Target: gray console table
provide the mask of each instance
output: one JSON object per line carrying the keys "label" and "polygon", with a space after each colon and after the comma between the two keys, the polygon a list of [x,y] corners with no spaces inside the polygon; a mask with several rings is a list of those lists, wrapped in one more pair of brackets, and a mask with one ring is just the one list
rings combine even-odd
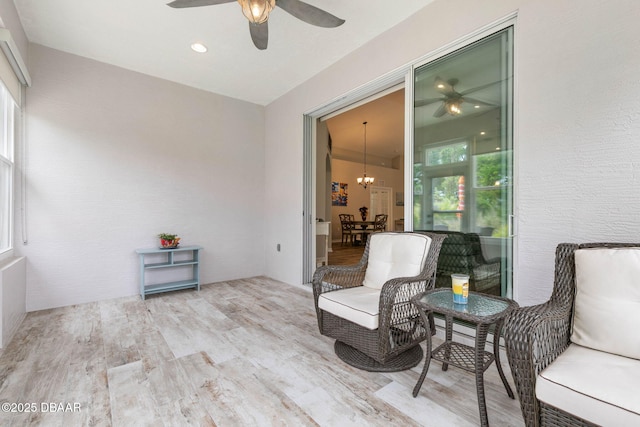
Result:
{"label": "gray console table", "polygon": [[[170,249],[151,248],[145,249],[137,249],[140,259],[140,295],[144,301],[146,295],[177,290],[192,288],[200,291],[199,262],[199,251],[203,248],[200,246],[186,246]],[[154,284],[147,284],[145,275],[147,270],[172,268],[190,266],[192,267],[192,278],[187,280],[176,281]],[[165,261],[149,263],[145,262],[145,256],[150,255],[154,255],[157,259],[157,254],[166,255]],[[173,255],[180,252],[191,252],[191,258],[184,260],[175,260]]]}

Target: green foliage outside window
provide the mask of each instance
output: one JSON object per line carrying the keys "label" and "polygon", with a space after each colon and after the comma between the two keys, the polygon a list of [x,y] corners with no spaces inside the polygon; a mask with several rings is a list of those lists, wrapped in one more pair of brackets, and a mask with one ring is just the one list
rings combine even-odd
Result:
{"label": "green foliage outside window", "polygon": [[505,208],[505,200],[507,196],[506,192],[505,185],[509,184],[509,179],[505,175],[504,154],[503,152],[485,154],[476,156],[475,161],[476,165],[475,174],[475,196],[477,217],[476,222],[478,227],[490,227],[494,229],[492,235],[495,237],[502,237],[506,236],[507,228],[503,220],[502,213]]}
{"label": "green foliage outside window", "polygon": [[427,151],[427,165],[432,166],[463,162],[467,161],[467,145],[466,141],[461,143],[453,144],[431,149]]}

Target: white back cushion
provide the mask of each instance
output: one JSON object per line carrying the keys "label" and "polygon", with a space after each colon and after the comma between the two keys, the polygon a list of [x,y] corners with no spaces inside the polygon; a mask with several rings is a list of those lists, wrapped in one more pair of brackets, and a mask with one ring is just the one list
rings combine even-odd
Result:
{"label": "white back cushion", "polygon": [[368,263],[363,286],[375,289],[381,289],[385,282],[392,278],[416,276],[421,272],[425,264],[431,241],[428,236],[414,233],[377,233],[370,236]]}
{"label": "white back cushion", "polygon": [[640,248],[594,248],[577,250],[575,254],[576,278],[576,293],[571,341],[583,346],[623,356],[640,359],[640,305]]}

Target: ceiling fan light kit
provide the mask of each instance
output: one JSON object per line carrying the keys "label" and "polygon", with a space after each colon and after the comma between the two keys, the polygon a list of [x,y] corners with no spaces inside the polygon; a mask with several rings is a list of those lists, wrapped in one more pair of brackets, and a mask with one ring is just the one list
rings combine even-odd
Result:
{"label": "ceiling fan light kit", "polygon": [[452,99],[450,100],[445,101],[445,107],[447,111],[447,113],[453,116],[458,115],[462,113],[461,105],[463,100],[459,99]]}
{"label": "ceiling fan light kit", "polygon": [[275,0],[237,0],[240,5],[241,5],[244,16],[253,24],[261,24],[267,21],[270,13],[275,7]]}
{"label": "ceiling fan light kit", "polygon": [[167,4],[173,8],[186,8],[215,5],[236,2],[240,4],[244,16],[249,20],[251,37],[254,44],[258,49],[263,50],[267,48],[268,40],[268,21],[269,15],[276,6],[282,9],[293,16],[309,24],[320,27],[329,28],[333,28],[342,25],[345,21],[327,12],[316,7],[298,0],[175,0]]}

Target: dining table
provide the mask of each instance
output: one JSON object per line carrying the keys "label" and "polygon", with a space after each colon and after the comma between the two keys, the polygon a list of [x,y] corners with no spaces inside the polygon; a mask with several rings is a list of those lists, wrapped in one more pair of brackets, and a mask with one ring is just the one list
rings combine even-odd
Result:
{"label": "dining table", "polygon": [[359,241],[356,239],[353,244],[357,246],[359,245],[363,245],[366,243],[367,237],[371,233],[367,232],[373,230],[375,223],[375,221],[353,221],[354,227],[354,231],[360,228],[359,234],[361,235],[361,240]]}
{"label": "dining table", "polygon": [[358,226],[363,230],[365,230],[371,227],[372,229],[375,224],[375,221],[353,221],[353,223],[357,228]]}

